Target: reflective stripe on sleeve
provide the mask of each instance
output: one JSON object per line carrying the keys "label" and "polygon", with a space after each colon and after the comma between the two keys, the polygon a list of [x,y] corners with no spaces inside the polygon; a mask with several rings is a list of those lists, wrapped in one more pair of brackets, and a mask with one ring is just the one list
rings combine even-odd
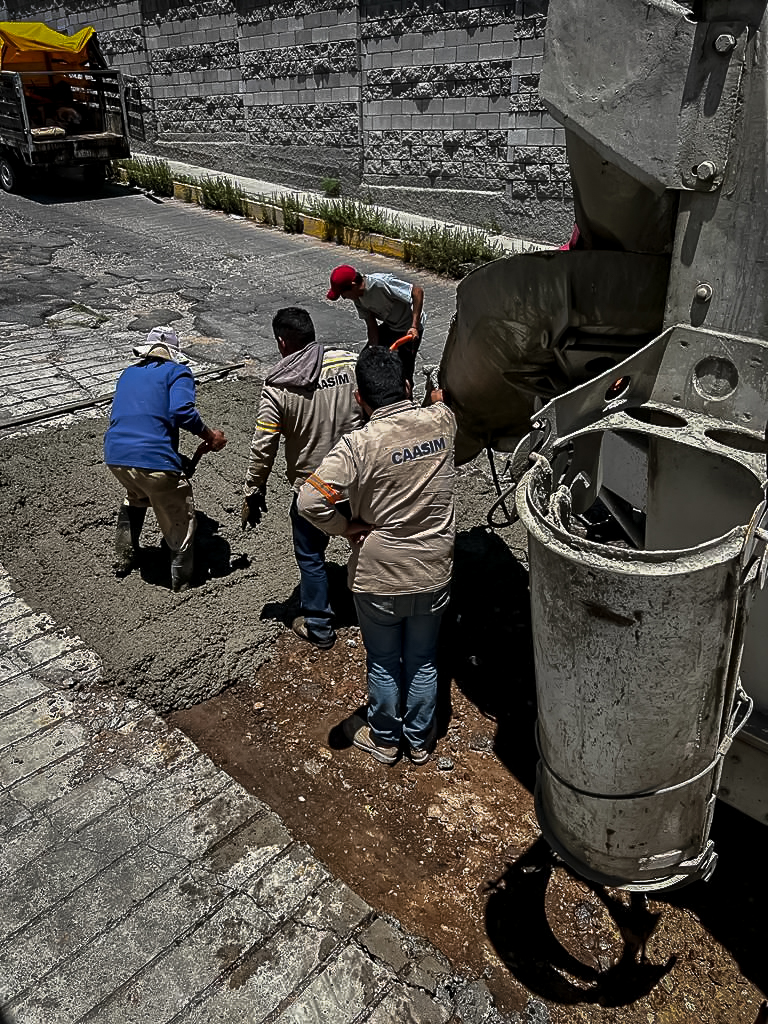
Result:
{"label": "reflective stripe on sleeve", "polygon": [[319,491],[330,504],[335,504],[343,498],[343,494],[322,480],[315,472],[308,477],[306,482]]}
{"label": "reflective stripe on sleeve", "polygon": [[256,429],[262,432],[273,434],[280,432],[280,424],[272,422],[260,420],[257,420],[256,425]]}

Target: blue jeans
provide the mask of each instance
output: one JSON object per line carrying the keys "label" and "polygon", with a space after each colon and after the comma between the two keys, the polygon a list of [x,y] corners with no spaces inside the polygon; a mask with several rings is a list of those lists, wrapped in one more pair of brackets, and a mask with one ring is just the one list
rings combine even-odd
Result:
{"label": "blue jeans", "polygon": [[437,688],[436,654],[442,615],[449,602],[450,588],[447,584],[436,590],[417,594],[385,595],[354,593],[354,599],[367,657],[368,687],[368,725],[373,736],[379,745],[398,746],[404,737],[412,748],[421,749],[430,745],[434,738]]}
{"label": "blue jeans", "polygon": [[294,492],[290,513],[295,557],[300,571],[300,597],[307,633],[321,640],[331,639],[334,635],[331,607],[329,601],[325,554],[329,541],[329,536],[314,526],[307,520],[300,516],[297,510],[297,496]]}

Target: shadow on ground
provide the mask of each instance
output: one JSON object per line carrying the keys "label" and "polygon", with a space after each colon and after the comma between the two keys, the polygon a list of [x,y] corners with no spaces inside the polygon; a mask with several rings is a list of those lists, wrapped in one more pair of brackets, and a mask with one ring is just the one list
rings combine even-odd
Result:
{"label": "shadow on ground", "polygon": [[[547,893],[556,861],[544,839],[539,839],[497,879],[490,883],[491,892],[486,909],[486,923],[489,936],[503,961],[521,983],[544,998],[565,1005],[581,1003],[612,1007],[626,1006],[647,995],[674,966],[677,958],[673,955],[660,965],[649,962],[645,945],[659,922],[660,912],[651,912],[644,897],[633,893],[625,903],[603,887],[586,883],[587,887],[609,915],[620,935],[620,951],[609,966],[594,966],[568,951],[554,932],[546,911]],[[509,928],[509,921],[525,919],[525,928]]]}
{"label": "shadow on ground", "polygon": [[454,680],[463,693],[496,728],[493,743],[494,752],[509,770],[529,791],[533,792],[537,756],[534,737],[535,710],[535,688],[527,571],[499,534],[481,525],[458,534],[451,605],[442,631],[441,670],[444,676]]}
{"label": "shadow on ground", "polygon": [[[690,978],[694,993],[712,989],[712,1020],[730,1024],[755,1017],[747,999],[736,1013],[732,993],[724,989],[726,974],[716,954],[690,940],[690,920],[699,921],[713,939],[729,952],[745,976],[764,992],[768,989],[768,962],[764,954],[764,924],[768,916],[768,887],[764,885],[766,827],[719,803],[711,833],[720,857],[713,879],[671,893],[643,896],[609,889],[580,880],[555,858],[543,837],[535,840],[496,877],[487,882],[486,929],[491,942],[512,976],[530,991],[556,1004],[614,1008],[671,998],[661,982],[679,989],[679,975],[689,970],[691,961],[700,955],[707,966],[702,977]],[[500,534],[479,526],[458,535],[452,604],[442,635],[441,670],[495,727],[493,751],[513,776],[532,794],[538,757],[535,742],[536,697],[527,569]],[[601,918],[607,953],[602,959],[595,953],[599,938],[585,939],[584,914],[588,920]],[[450,705],[444,702],[439,709],[443,735],[450,721]]]}
{"label": "shadow on ground", "polygon": [[766,849],[768,845],[768,831],[765,825],[718,801],[715,813],[711,835],[718,853],[717,867],[710,881],[696,883],[669,896],[667,901],[670,905],[692,912],[701,923],[733,956],[743,974],[768,995],[768,958],[766,954],[766,923],[768,919],[768,886],[766,882]]}

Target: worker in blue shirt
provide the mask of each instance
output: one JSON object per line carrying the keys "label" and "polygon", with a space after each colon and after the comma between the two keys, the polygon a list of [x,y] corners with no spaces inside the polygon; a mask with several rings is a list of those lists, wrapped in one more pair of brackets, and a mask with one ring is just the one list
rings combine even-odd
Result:
{"label": "worker in blue shirt", "polygon": [[109,469],[126,490],[126,497],[118,515],[115,545],[117,575],[124,576],[137,567],[139,560],[139,542],[147,508],[152,507],[162,534],[172,554],[171,585],[174,591],[186,590],[190,585],[193,567],[193,542],[196,518],[192,487],[179,450],[179,430],[183,429],[201,438],[205,450],[219,451],[226,445],[224,432],[206,426],[197,410],[194,379],[183,354],[175,331],[168,327],[154,327],[145,343],[132,349],[140,361],[124,370],[118,381],[104,443],[104,458]]}

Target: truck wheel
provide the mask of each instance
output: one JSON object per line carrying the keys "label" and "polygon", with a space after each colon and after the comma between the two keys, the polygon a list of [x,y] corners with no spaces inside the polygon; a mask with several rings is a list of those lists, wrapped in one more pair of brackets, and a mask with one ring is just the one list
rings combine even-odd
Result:
{"label": "truck wheel", "polygon": [[0,187],[5,191],[10,193],[16,190],[18,186],[18,174],[14,163],[6,156],[0,155]]}
{"label": "truck wheel", "polygon": [[91,189],[98,190],[104,186],[106,178],[106,164],[100,163],[95,163],[83,166],[83,179],[85,186]]}

